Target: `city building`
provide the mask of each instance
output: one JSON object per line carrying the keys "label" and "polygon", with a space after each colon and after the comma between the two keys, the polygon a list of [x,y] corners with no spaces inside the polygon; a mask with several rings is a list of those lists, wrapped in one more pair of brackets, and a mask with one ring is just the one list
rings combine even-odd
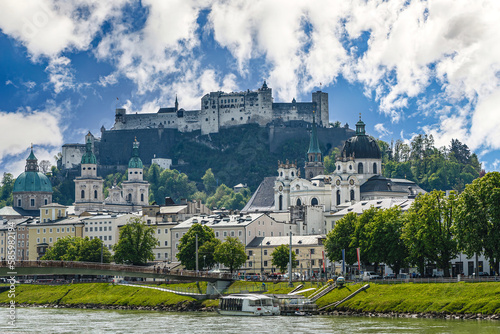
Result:
{"label": "city building", "polygon": [[188,219],[171,228],[172,259],[177,253],[181,237],[195,224],[200,224],[213,228],[216,238],[223,242],[228,236],[238,238],[245,246],[256,237],[275,236],[281,236],[286,235],[287,231],[286,224],[276,221],[269,216],[262,213],[252,213],[243,215],[224,215],[196,216]]}
{"label": "city building", "polygon": [[142,211],[146,221],[149,224],[153,223],[168,222],[180,222],[197,215],[210,215],[214,213],[199,200],[188,201],[185,199],[181,200],[180,204],[176,204],[170,197],[166,197],[164,205],[151,205],[143,206]]}
{"label": "city building", "polygon": [[117,214],[103,215],[99,214],[97,215],[89,216],[79,219],[84,226],[83,233],[83,237],[87,237],[91,240],[95,238],[98,238],[103,241],[104,246],[106,247],[113,253],[112,247],[119,241],[119,227],[125,225],[132,218],[141,217],[136,214]]}
{"label": "city building", "polygon": [[[328,260],[325,256],[323,243],[325,236],[319,235],[297,236],[292,234],[292,252],[294,252],[296,257],[296,268],[292,269],[294,274],[305,279],[315,276],[316,277],[325,271],[328,272],[329,267]],[[279,273],[281,270],[272,264],[272,254],[276,247],[283,245],[290,246],[290,236],[271,236],[269,237],[256,237],[246,246],[247,260],[245,265],[245,269],[254,273],[262,273],[266,274]]]}

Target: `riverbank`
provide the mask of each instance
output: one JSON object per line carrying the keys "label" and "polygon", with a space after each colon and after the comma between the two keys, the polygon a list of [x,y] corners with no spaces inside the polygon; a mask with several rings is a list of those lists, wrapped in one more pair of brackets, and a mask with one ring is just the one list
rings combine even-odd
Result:
{"label": "riverbank", "polygon": [[[485,319],[500,320],[500,283],[453,283],[431,284],[378,284],[371,282],[370,288],[334,309],[328,309],[320,314],[326,315],[347,316],[425,318],[464,319]],[[106,283],[88,283],[84,284],[71,284],[54,286],[46,285],[17,285],[15,299],[17,307],[40,307],[63,308],[134,310],[169,311],[204,311],[209,312],[214,311],[218,303],[217,300],[198,301],[188,296],[180,296],[173,293],[135,287],[114,285]],[[357,284],[334,290],[316,302],[320,308],[342,299],[359,288],[364,284]],[[285,288],[286,283],[275,284],[267,282],[266,287],[269,293],[287,293],[291,288]],[[235,282],[234,287],[242,288],[254,286],[256,282]],[[6,291],[0,294],[0,305],[7,305],[10,301]],[[192,288],[197,287],[195,283],[170,285],[171,288]],[[319,286],[309,283],[304,288]]]}

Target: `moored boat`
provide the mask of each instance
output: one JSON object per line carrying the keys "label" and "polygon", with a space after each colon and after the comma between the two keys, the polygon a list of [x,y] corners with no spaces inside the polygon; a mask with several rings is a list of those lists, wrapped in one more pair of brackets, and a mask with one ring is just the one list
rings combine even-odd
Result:
{"label": "moored boat", "polygon": [[232,295],[226,296],[219,299],[219,307],[217,310],[218,313],[224,315],[253,316],[264,316],[279,315],[280,313],[279,303],[269,296],[256,294],[234,294]]}

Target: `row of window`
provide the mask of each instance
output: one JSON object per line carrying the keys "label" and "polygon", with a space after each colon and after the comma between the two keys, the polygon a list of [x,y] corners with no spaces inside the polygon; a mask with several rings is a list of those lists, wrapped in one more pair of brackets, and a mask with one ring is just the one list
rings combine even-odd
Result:
{"label": "row of window", "polygon": [[[35,200],[36,199],[32,198],[30,200],[30,207],[35,207]],[[17,203],[18,203],[17,207],[22,207],[22,200],[20,199],[18,199]],[[48,203],[48,199],[44,199],[44,205],[47,205]]]}
{"label": "row of window", "polygon": [[[63,233],[65,232],[65,228],[63,227],[61,228],[56,228],[56,233]],[[42,229],[43,233],[43,234],[47,233],[47,229],[45,228]],[[39,227],[37,230],[37,234],[40,234],[41,229]],[[66,227],[66,232],[70,232],[70,227]],[[53,228],[49,228],[49,233],[53,233]],[[75,230],[75,228],[73,227],[71,227],[71,232],[74,232]]]}
{"label": "row of window", "polygon": [[92,240],[95,238],[98,238],[105,241],[112,241],[112,237],[111,235],[109,236],[90,236],[89,239]]}
{"label": "row of window", "polygon": [[[164,253],[164,259],[167,260],[168,260],[168,253]],[[161,259],[161,253],[157,253],[157,257],[155,258],[160,259]]]}
{"label": "row of window", "polygon": [[[313,248],[309,249],[308,248],[308,252],[305,253],[310,254],[312,255],[315,254],[315,249]],[[249,250],[248,252],[248,256],[252,256],[253,254],[253,250]],[[295,254],[298,255],[299,255],[300,251],[299,249],[295,249]],[[263,255],[268,255],[268,250],[263,250]]]}
{"label": "row of window", "polygon": [[112,226],[109,226],[109,230],[107,226],[101,227],[103,226],[97,227],[96,225],[95,229],[92,227],[85,227],[85,232],[93,232],[112,231]]}
{"label": "row of window", "polygon": [[[103,223],[105,224],[109,223],[105,221],[103,222],[95,222],[95,225],[99,225],[97,224],[102,225]],[[85,225],[93,225],[93,222],[85,222]],[[110,220],[109,224],[113,223],[111,221]]]}
{"label": "row of window", "polygon": [[[363,174],[364,172],[364,167],[362,162],[359,162],[358,165],[358,169],[357,173],[359,174]],[[377,174],[377,163],[374,162],[373,165],[373,174]],[[341,170],[341,166],[339,163],[337,166],[337,170],[339,171]],[[352,165],[349,165],[349,169],[352,170]]]}

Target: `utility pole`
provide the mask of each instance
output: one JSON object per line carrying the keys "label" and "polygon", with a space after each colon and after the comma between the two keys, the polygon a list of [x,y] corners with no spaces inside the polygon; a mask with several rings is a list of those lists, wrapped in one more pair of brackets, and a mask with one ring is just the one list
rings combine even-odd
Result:
{"label": "utility pole", "polygon": [[260,249],[261,247],[261,268],[260,272],[261,276],[261,279],[263,279],[263,247],[262,249],[263,245],[262,246],[263,242],[263,238],[261,241],[260,247],[261,245]]}
{"label": "utility pole", "polygon": [[198,271],[198,234],[195,235],[195,239],[196,255],[196,274]]}
{"label": "utility pole", "polygon": [[103,262],[103,248],[104,244],[105,243],[101,242],[101,254],[100,261],[102,265]]}
{"label": "utility pole", "polygon": [[289,287],[293,287],[292,278],[292,232],[290,232],[290,236],[289,253],[289,268],[288,272],[289,276]]}

